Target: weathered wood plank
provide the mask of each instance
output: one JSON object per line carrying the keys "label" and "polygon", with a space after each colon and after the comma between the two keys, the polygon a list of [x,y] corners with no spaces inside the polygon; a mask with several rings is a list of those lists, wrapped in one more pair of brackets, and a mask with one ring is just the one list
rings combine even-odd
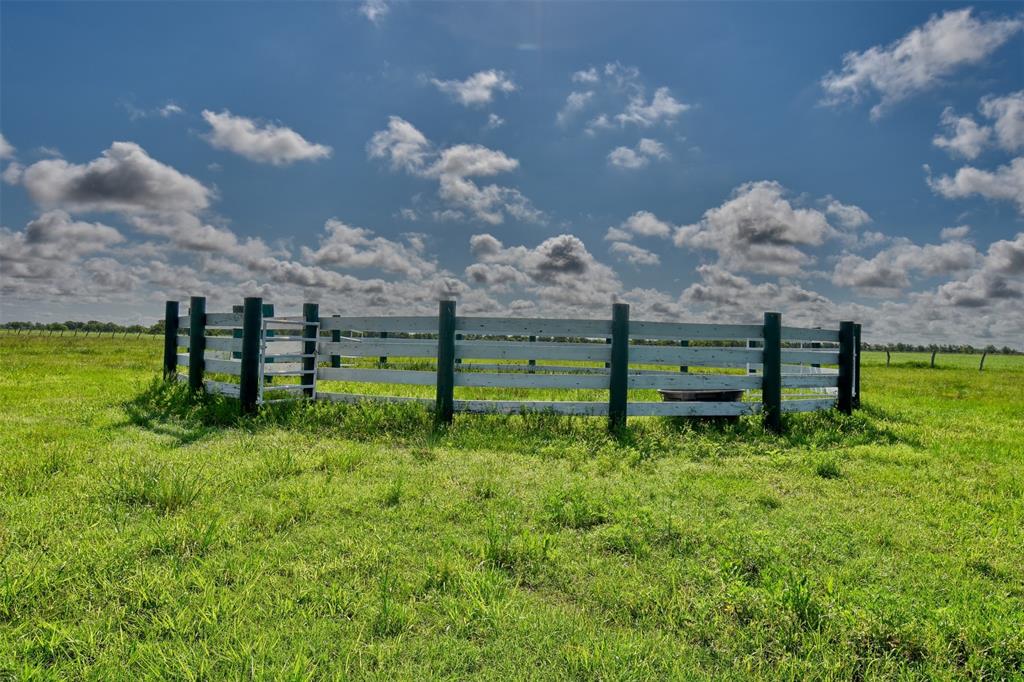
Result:
{"label": "weathered wood plank", "polygon": [[176,358],[177,360],[177,365],[187,367],[189,364],[189,358],[191,356],[187,353],[183,354],[177,354]]}
{"label": "weathered wood plank", "polygon": [[236,313],[206,313],[206,327],[238,327],[242,325],[242,314]]}
{"label": "weathered wood plank", "polygon": [[715,324],[630,321],[630,337],[647,339],[726,340],[741,340],[762,338],[762,326],[754,324]]}
{"label": "weathered wood plank", "polygon": [[630,363],[635,364],[646,364],[727,367],[745,367],[747,363],[761,362],[763,350],[740,348],[653,346],[630,346]]}
{"label": "weathered wood plank", "polygon": [[229,337],[217,336],[205,336],[206,350],[229,351],[227,352],[241,351],[242,345],[242,339]]}
{"label": "weathered wood plank", "polygon": [[338,342],[321,341],[318,346],[320,355],[335,355],[351,357],[378,357],[384,355],[391,357],[424,357],[435,358],[437,353],[437,342],[433,340],[425,340],[379,339],[374,338],[363,340],[345,340]]}
{"label": "weathered wood plank", "polygon": [[611,354],[611,348],[605,344],[589,343],[544,343],[473,341],[458,341],[455,348],[456,357],[464,359],[495,359],[524,360],[537,359],[583,361],[609,361]]}
{"label": "weathered wood plank", "polygon": [[321,320],[321,331],[339,330],[353,331],[431,333],[437,333],[437,318],[430,316],[407,316],[405,317],[329,317]]}
{"label": "weathered wood plank", "polygon": [[576,389],[591,389],[606,390],[610,384],[608,376],[591,375],[527,374],[495,373],[457,372],[455,376],[455,386],[477,387],[524,388]]}
{"label": "weathered wood plank", "polygon": [[411,403],[420,404],[426,406],[433,406],[434,402],[434,398],[421,398],[401,396],[385,396],[318,391],[317,395],[317,399],[330,400],[328,401],[354,403],[364,401],[372,401],[396,403]]}
{"label": "weathered wood plank", "polygon": [[838,350],[806,350],[784,349],[781,351],[783,363],[802,363],[822,365],[837,364],[839,360],[839,354]]}
{"label": "weathered wood plank", "polygon": [[604,402],[560,401],[513,401],[491,400],[454,400],[454,408],[456,412],[514,414],[525,412],[552,412],[560,414],[587,416],[606,416],[608,411],[608,404]]}
{"label": "weathered wood plank", "polygon": [[782,341],[810,341],[839,342],[839,334],[838,330],[821,329],[806,328],[787,326],[782,326]]}
{"label": "weathered wood plank", "polygon": [[812,374],[790,375],[783,374],[783,388],[838,387],[838,374]]}
{"label": "weathered wood plank", "polygon": [[761,403],[744,402],[631,402],[629,406],[630,416],[738,416],[756,414],[762,410]]}
{"label": "weathered wood plank", "polygon": [[235,376],[241,376],[241,362],[237,361],[208,358],[204,358],[205,369],[207,373],[216,373],[229,374]]}
{"label": "weathered wood plank", "polygon": [[206,391],[212,393],[223,395],[236,398],[240,396],[240,389],[239,385],[231,383],[215,381],[207,379],[204,384]]}
{"label": "weathered wood plank", "polygon": [[435,372],[427,371],[368,369],[336,368],[321,367],[317,371],[317,378],[320,380],[392,384],[421,385],[434,385],[436,378]]}
{"label": "weathered wood plank", "polygon": [[456,317],[456,330],[463,333],[491,335],[595,337],[605,337],[611,334],[611,322],[607,320],[581,319],[511,318],[468,317]]}
{"label": "weathered wood plank", "polygon": [[754,375],[734,375],[665,373],[667,374],[634,374],[629,376],[629,389],[670,389],[693,390],[724,390],[757,389],[761,388],[762,377]]}
{"label": "weathered wood plank", "polygon": [[806,412],[831,409],[836,406],[836,397],[824,399],[795,399],[782,401],[782,412],[787,413],[802,412]]}

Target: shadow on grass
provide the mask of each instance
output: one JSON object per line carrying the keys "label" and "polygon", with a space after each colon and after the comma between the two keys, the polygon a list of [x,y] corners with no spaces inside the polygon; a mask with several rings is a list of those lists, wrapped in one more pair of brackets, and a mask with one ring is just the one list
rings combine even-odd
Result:
{"label": "shadow on grass", "polygon": [[670,455],[698,459],[764,454],[787,449],[814,449],[908,442],[885,425],[897,419],[871,406],[848,417],[833,411],[784,416],[784,431],[780,436],[766,431],[756,416],[738,419],[632,418],[627,427],[610,433],[605,419],[537,412],[508,415],[457,415],[453,425],[436,425],[431,410],[418,404],[365,401],[357,403],[296,402],[265,405],[257,415],[240,415],[237,401],[216,395],[193,394],[183,382],[167,382],[157,379],[125,406],[129,424],[175,438],[180,445],[188,445],[230,427],[254,433],[270,429],[287,429],[308,435],[390,443],[402,446],[431,449],[436,446],[540,454],[544,456],[585,457],[620,453],[633,462],[649,461]]}

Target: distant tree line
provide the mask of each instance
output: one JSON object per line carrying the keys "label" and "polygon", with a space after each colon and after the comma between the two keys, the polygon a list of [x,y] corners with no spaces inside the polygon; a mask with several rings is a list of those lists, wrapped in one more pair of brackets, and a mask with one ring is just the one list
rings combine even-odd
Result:
{"label": "distant tree line", "polygon": [[141,334],[164,334],[164,321],[162,320],[152,325],[121,325],[116,323],[91,320],[86,322],[78,321],[52,322],[48,323],[14,321],[0,324],[0,329],[34,332],[77,332]]}
{"label": "distant tree line", "polygon": [[969,344],[938,344],[920,345],[901,343],[893,343],[883,344],[862,342],[863,350],[874,351],[909,352],[929,353],[934,352],[942,354],[979,354],[984,352],[990,354],[1021,355],[1022,351],[1005,346],[998,348],[994,345],[990,344],[984,347],[975,347]]}

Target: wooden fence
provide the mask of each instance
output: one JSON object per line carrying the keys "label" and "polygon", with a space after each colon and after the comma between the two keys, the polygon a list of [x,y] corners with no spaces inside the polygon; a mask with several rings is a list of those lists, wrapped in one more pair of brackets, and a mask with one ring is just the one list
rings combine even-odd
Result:
{"label": "wooden fence", "polygon": [[[177,377],[177,367],[186,366],[190,387],[239,398],[243,411],[254,412],[264,400],[264,391],[282,391],[310,399],[352,402],[368,399],[423,403],[434,407],[438,419],[450,423],[455,413],[513,413],[535,411],[607,417],[613,429],[623,426],[628,416],[680,416],[694,417],[762,415],[768,429],[781,430],[781,414],[837,408],[846,414],[859,405],[860,325],[843,321],[836,330],[783,326],[780,313],[765,313],[762,324],[712,324],[630,321],[628,304],[613,304],[611,319],[533,319],[457,316],[455,301],[440,301],[438,317],[320,317],[318,304],[305,304],[302,317],[274,317],[259,298],[247,298],[239,313],[206,313],[204,297],[192,297],[188,314],[180,317],[177,301],[167,301],[164,364],[165,377]],[[457,399],[454,394],[459,387],[518,389],[595,390],[607,393],[603,400],[531,400]],[[740,391],[748,398],[760,391],[758,400],[660,402],[630,398],[630,390]],[[321,391],[323,382],[434,386],[434,398]],[[266,383],[278,377],[292,377],[297,383]],[[207,372],[226,376],[230,381],[206,379]],[[401,363],[419,365],[411,370],[391,367]]]}

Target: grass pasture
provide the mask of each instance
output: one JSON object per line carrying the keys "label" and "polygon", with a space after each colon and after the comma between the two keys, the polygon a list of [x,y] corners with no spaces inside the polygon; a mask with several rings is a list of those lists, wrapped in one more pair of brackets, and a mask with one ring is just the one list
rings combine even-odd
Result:
{"label": "grass pasture", "polygon": [[0,335],[0,679],[365,679],[637,679],[864,678],[1021,679],[1024,669],[1024,357],[990,356],[979,374],[977,356],[939,356],[937,369],[927,368],[929,355],[894,354],[890,369],[883,353],[865,354],[864,408],[848,419],[833,413],[786,416],[786,435],[769,436],[753,418],[727,426],[656,418],[633,420],[619,439],[607,435],[604,420],[543,415],[500,417],[457,415],[453,428],[434,432],[427,412],[414,406],[332,405],[272,409],[240,422],[219,399],[191,401],[181,388],[154,383],[162,340]]}

